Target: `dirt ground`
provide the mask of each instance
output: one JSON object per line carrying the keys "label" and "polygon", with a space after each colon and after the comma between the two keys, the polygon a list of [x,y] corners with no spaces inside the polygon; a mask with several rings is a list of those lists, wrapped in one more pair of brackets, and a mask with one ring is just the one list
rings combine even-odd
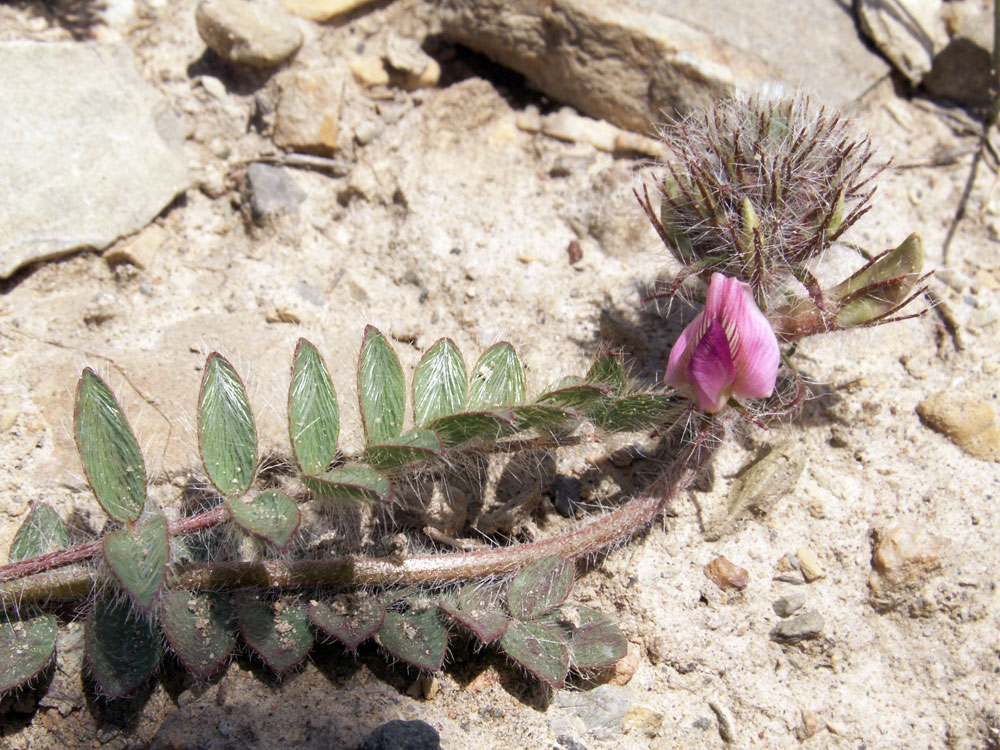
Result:
{"label": "dirt ground", "polygon": [[[351,660],[333,647],[317,647],[309,664],[279,683],[249,657],[238,659],[206,687],[194,690],[171,672],[127,705],[108,706],[87,696],[79,680],[80,624],[66,629],[55,681],[38,709],[0,718],[0,745],[7,747],[352,747],[379,723],[399,718],[425,720],[440,732],[443,747],[711,748],[724,746],[714,703],[733,722],[734,747],[995,748],[1000,720],[1000,609],[995,581],[1000,564],[1000,471],[922,425],[915,406],[947,387],[994,405],[998,393],[1000,294],[1000,195],[987,159],[967,195],[965,216],[949,238],[977,144],[975,123],[960,111],[900,95],[888,81],[857,104],[857,118],[893,165],[880,181],[875,208],[849,236],[852,243],[880,251],[919,231],[938,276],[931,288],[957,323],[960,349],[935,312],[897,325],[805,341],[796,356],[816,393],[798,420],[722,448],[712,482],[682,496],[668,521],[613,554],[578,582],[573,598],[616,618],[639,657],[635,675],[615,696],[629,705],[624,724],[595,729],[585,684],[553,696],[494,653],[456,649],[428,699],[408,695],[417,674],[387,665],[372,646]],[[157,502],[173,515],[187,478],[200,476],[193,425],[201,368],[209,351],[225,353],[248,382],[264,454],[289,454],[283,409],[295,340],[305,336],[323,352],[340,396],[347,451],[362,447],[353,368],[365,323],[390,334],[406,369],[440,336],[451,336],[469,358],[503,338],[517,345],[535,387],[583,370],[602,345],[623,346],[640,377],[662,377],[668,347],[682,324],[645,312],[641,300],[669,262],[630,193],[644,163],[520,130],[515,120],[527,105],[552,106],[513,76],[468,51],[440,47],[443,75],[438,88],[351,99],[340,116],[343,128],[375,123],[378,137],[344,155],[353,165],[347,176],[292,170],[307,199],[294,212],[258,227],[245,219],[239,196],[245,161],[272,147],[252,126],[255,93],[267,81],[242,77],[204,55],[190,0],[158,5],[146,21],[122,33],[147,79],[167,97],[182,119],[193,180],[224,177],[223,192],[192,188],[155,221],[168,237],[145,268],[111,266],[100,253],[85,252],[29,268],[3,283],[0,299],[0,409],[13,420],[0,439],[0,549],[6,550],[32,499],[49,501],[82,533],[99,533],[103,517],[85,484],[72,440],[72,394],[83,365],[106,375],[140,436]],[[876,608],[871,601],[873,534],[903,521],[948,540],[941,562],[895,608]],[[336,60],[390,30],[419,39],[435,32],[432,5],[402,0],[379,7],[342,26],[312,26],[298,61]],[[715,542],[705,539],[704,524],[721,513],[738,484],[737,473],[766,445],[780,445],[807,465],[796,487],[775,487],[768,512],[740,520]],[[820,637],[787,646],[771,640],[775,599],[795,591],[825,620]],[[0,38],[67,39],[67,29],[43,24],[31,4],[0,5]],[[702,571],[718,554],[749,570],[750,584],[740,596],[725,596]],[[791,582],[781,558],[803,546],[814,550],[826,574],[810,583]],[[544,499],[522,532],[544,536],[566,523]],[[580,474],[604,448],[556,456],[555,469]],[[819,274],[836,281],[858,256],[836,250]],[[216,76],[227,85],[221,98],[206,91],[198,76]],[[526,472],[538,495],[552,477]],[[583,259],[570,265],[567,247],[578,240]]]}

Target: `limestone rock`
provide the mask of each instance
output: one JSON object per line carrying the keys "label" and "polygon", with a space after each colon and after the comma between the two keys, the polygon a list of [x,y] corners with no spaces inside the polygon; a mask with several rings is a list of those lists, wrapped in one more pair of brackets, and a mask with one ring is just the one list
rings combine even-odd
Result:
{"label": "limestone rock", "polygon": [[163,98],[140,77],[130,50],[123,45],[15,41],[0,43],[0,143],[0,196],[0,277],[6,277],[28,262],[53,258],[84,246],[101,249],[146,225],[189,185],[180,124]]}
{"label": "limestone rock", "polygon": [[882,608],[888,608],[897,603],[909,593],[920,587],[928,575],[940,567],[940,559],[948,547],[948,541],[932,534],[915,522],[895,524],[890,529],[875,532],[876,541],[872,559],[872,572],[868,580],[875,603]]}
{"label": "limestone rock", "polygon": [[294,55],[302,44],[302,34],[288,14],[261,4],[248,2],[244,0],[202,0],[197,8],[195,17],[198,33],[209,47],[222,58],[234,64],[266,69],[276,66]]}
{"label": "limestone rock", "polygon": [[[770,0],[748,0],[735,6],[722,0],[562,0],[443,0],[439,11],[446,35],[525,75],[531,85],[589,115],[641,133],[652,133],[665,117],[704,107],[736,86],[776,80],[822,92],[832,104],[840,104],[857,98],[888,71],[887,64],[865,48],[855,32],[853,16],[833,0],[804,0],[775,13]],[[798,44],[786,44],[793,37]]]}
{"label": "limestone rock", "polygon": [[281,94],[276,110],[274,141],[279,147],[328,155],[332,154],[337,148],[339,129],[339,115],[345,83],[345,74],[338,70],[330,69],[309,69],[284,73],[279,80]]}
{"label": "limestone rock", "polygon": [[371,3],[373,0],[285,0],[285,8],[292,14],[317,22],[323,22],[348,13]]}
{"label": "limestone rock", "polygon": [[912,84],[918,84],[931,69],[935,55],[945,45],[946,41],[941,15],[943,0],[858,0],[855,5],[860,26],[863,32],[875,45]]}
{"label": "limestone rock", "polygon": [[967,453],[977,458],[994,461],[1000,460],[1000,432],[994,411],[989,402],[969,393],[953,389],[940,392],[922,401],[917,407],[918,414],[927,425],[948,437]]}

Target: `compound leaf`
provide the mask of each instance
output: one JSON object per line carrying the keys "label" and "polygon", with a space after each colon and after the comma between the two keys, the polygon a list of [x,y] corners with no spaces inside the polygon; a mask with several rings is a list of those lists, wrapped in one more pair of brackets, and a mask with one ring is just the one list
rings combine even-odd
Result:
{"label": "compound leaf", "polygon": [[353,596],[332,603],[319,601],[312,602],[309,612],[309,618],[313,625],[331,637],[336,638],[349,650],[354,650],[364,641],[376,633],[382,625],[386,614],[385,608],[381,602],[374,598],[361,600]]}
{"label": "compound leaf", "polygon": [[273,609],[270,605],[257,601],[243,607],[239,613],[240,630],[246,642],[279,677],[301,663],[306,657],[313,644],[313,635],[309,627],[308,609],[301,606],[276,603]]}
{"label": "compound leaf", "polygon": [[227,500],[231,516],[236,524],[245,531],[268,542],[280,550],[286,550],[299,526],[301,519],[300,511],[294,501],[286,495],[278,491],[271,490],[261,493],[249,504],[233,497]]}
{"label": "compound leaf", "polygon": [[392,656],[415,667],[431,672],[436,671],[441,668],[447,647],[448,633],[436,610],[433,606],[418,610],[413,608],[404,613],[388,612],[378,634],[379,642]]}
{"label": "compound leaf", "polygon": [[169,551],[169,534],[166,520],[161,514],[148,519],[141,528],[134,530],[122,530],[108,534],[104,539],[102,547],[104,557],[111,571],[136,604],[145,612],[150,611],[165,577]]}
{"label": "compound leaf", "polygon": [[9,552],[9,561],[14,562],[38,556],[70,546],[71,541],[67,528],[58,513],[50,506],[43,502],[37,502],[16,533]]}
{"label": "compound leaf", "polygon": [[51,663],[55,653],[57,632],[57,626],[55,618],[47,614],[8,615],[0,624],[0,694],[28,683],[47,667]]}
{"label": "compound leaf", "polygon": [[467,373],[464,360],[456,345],[449,339],[442,339],[437,342],[425,353],[416,369],[413,380],[413,403],[415,423],[423,426],[437,418],[457,413],[462,410],[465,402],[467,386]]}
{"label": "compound leaf", "polygon": [[555,688],[561,687],[568,671],[570,658],[568,647],[558,629],[540,623],[524,622],[515,620],[510,622],[507,630],[500,640],[500,646],[507,655],[529,672],[545,683]]}
{"label": "compound leaf", "polygon": [[104,694],[110,698],[117,698],[133,691],[145,682],[157,669],[162,655],[162,647],[145,618],[135,616],[127,602],[101,601],[96,604],[87,621],[85,631],[85,645],[87,660],[92,674]]}
{"label": "compound leaf", "polygon": [[525,567],[511,582],[507,593],[508,607],[513,617],[522,620],[533,620],[563,603],[568,595],[574,582],[574,566],[569,560],[556,556],[551,556],[534,562]]}
{"label": "compound leaf", "polygon": [[322,473],[330,464],[336,454],[339,432],[339,410],[337,398],[329,374],[321,356],[315,347],[305,339],[300,339],[295,350],[292,381],[289,390],[288,408],[290,437],[297,464],[302,472],[308,474]]}
{"label": "compound leaf", "polygon": [[74,420],[75,438],[87,478],[98,502],[108,515],[118,522],[134,521],[140,516],[146,499],[146,479],[143,460],[137,441],[117,401],[109,388],[93,370],[85,368],[77,387]]}
{"label": "compound leaf", "polygon": [[360,355],[358,374],[358,390],[362,418],[367,445],[384,444],[399,436],[402,430],[405,413],[405,386],[402,368],[396,354],[382,333],[372,325],[366,327]]}
{"label": "compound leaf", "polygon": [[229,601],[217,593],[193,593],[185,591],[167,591],[162,595],[159,613],[160,624],[171,648],[183,666],[199,681],[205,681],[228,659],[236,644],[235,628],[235,609]]}
{"label": "compound leaf", "polygon": [[467,407],[471,411],[479,411],[499,407],[515,405],[523,402],[525,395],[525,380],[523,364],[513,347],[508,342],[500,342],[486,350],[473,368],[469,385]]}
{"label": "compound leaf", "polygon": [[242,381],[230,363],[218,353],[211,353],[207,360],[200,392],[198,418],[200,451],[205,469],[213,485],[225,497],[240,496],[247,491],[254,478],[257,456],[257,433],[247,394]]}

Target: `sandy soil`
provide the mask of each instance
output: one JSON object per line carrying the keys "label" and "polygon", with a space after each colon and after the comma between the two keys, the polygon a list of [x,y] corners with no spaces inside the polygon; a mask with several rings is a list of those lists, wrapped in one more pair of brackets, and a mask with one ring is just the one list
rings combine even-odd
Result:
{"label": "sandy soil", "polygon": [[[456,649],[430,700],[406,694],[417,675],[385,664],[372,646],[351,660],[333,647],[318,648],[309,664],[279,684],[250,658],[241,658],[203,690],[190,690],[176,669],[123,708],[86,699],[79,680],[79,624],[68,629],[55,683],[38,711],[0,718],[1,744],[8,747],[350,747],[384,720],[421,718],[439,729],[444,747],[720,747],[723,743],[710,701],[731,712],[738,747],[793,747],[815,719],[814,748],[995,748],[1000,708],[1000,611],[997,594],[1000,474],[995,464],[973,458],[919,421],[916,404],[950,386],[992,403],[996,398],[1000,203],[991,169],[981,168],[945,258],[942,248],[965,184],[976,139],[963,114],[898,96],[887,82],[858,105],[858,116],[896,166],[882,178],[876,206],[850,240],[875,251],[896,244],[913,230],[922,233],[931,265],[946,272],[933,288],[960,324],[961,351],[933,313],[898,325],[804,342],[797,357],[817,394],[797,421],[723,448],[711,483],[684,496],[667,522],[611,556],[578,583],[573,597],[617,618],[640,659],[624,694],[632,706],[623,730],[589,732],[574,712],[587,690],[552,696],[495,654]],[[169,237],[146,268],[110,267],[101,254],[86,252],[26,270],[4,284],[0,301],[0,406],[16,416],[0,441],[0,549],[6,549],[33,498],[53,503],[81,534],[98,533],[104,522],[80,471],[71,436],[73,387],[84,364],[108,376],[143,443],[156,501],[175,514],[187,478],[199,476],[193,408],[206,354],[218,349],[248,380],[265,454],[288,455],[284,408],[289,364],[297,337],[310,338],[325,355],[340,395],[348,449],[361,446],[353,364],[366,322],[391,335],[406,368],[440,336],[451,336],[471,358],[493,341],[509,339],[519,348],[535,386],[583,370],[602,343],[624,346],[641,377],[662,375],[667,347],[681,324],[641,312],[641,298],[668,261],[628,189],[642,163],[518,130],[514,118],[528,104],[547,104],[516,80],[467,52],[441,49],[445,72],[439,89],[352,98],[341,117],[345,128],[370,120],[382,131],[370,144],[351,148],[352,173],[342,178],[297,169],[292,176],[308,197],[295,213],[257,228],[239,211],[242,162],[270,146],[249,124],[257,85],[204,58],[190,0],[166,4],[123,37],[136,52],[144,76],[166,95],[184,120],[192,175],[223,174],[228,188],[215,199],[194,188],[155,221]],[[911,522],[950,541],[942,563],[894,608],[879,612],[869,600],[873,531]],[[704,539],[703,522],[721,513],[738,483],[736,475],[764,446],[785,444],[808,465],[796,487],[775,487],[767,512],[737,522],[717,542]],[[311,27],[298,62],[336,61],[389,29],[420,38],[435,29],[430,5],[401,0],[338,27]],[[783,646],[770,639],[775,598],[799,590],[826,621],[820,638]],[[67,39],[66,30],[40,24],[30,6],[2,6],[2,38]],[[705,577],[703,566],[719,554],[750,571],[749,588],[729,598]],[[816,551],[826,575],[807,585],[780,581],[783,556],[804,546]],[[546,499],[518,533],[544,535],[563,524]],[[580,472],[597,453],[558,455],[559,470]],[[196,75],[221,77],[229,89],[221,100],[206,92]],[[836,251],[822,274],[836,280],[853,260]],[[567,176],[550,177],[553,162],[569,155],[576,166]],[[577,239],[584,259],[571,266],[566,247]],[[538,494],[552,479],[528,471]],[[633,471],[653,472],[655,462],[639,462]]]}

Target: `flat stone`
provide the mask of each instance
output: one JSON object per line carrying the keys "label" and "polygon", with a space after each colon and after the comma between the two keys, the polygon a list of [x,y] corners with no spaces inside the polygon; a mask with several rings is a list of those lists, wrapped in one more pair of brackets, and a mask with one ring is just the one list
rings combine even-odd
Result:
{"label": "flat stone", "polygon": [[820,613],[814,610],[804,610],[799,614],[779,622],[770,632],[771,639],[780,642],[790,643],[817,637],[821,632],[825,624],[824,619]]}
{"label": "flat stone", "polygon": [[802,0],[776,13],[770,0],[747,0],[734,6],[729,0],[549,0],[444,0],[439,9],[444,31],[452,38],[525,75],[531,85],[586,114],[641,133],[653,133],[665,117],[705,107],[737,86],[777,80],[823,94],[827,101],[837,106],[855,100],[888,72],[888,64],[865,47],[856,33],[851,12],[834,0]]}
{"label": "flat stone", "polygon": [[393,720],[379,726],[372,731],[361,744],[360,750],[439,750],[441,746],[439,733],[436,729],[425,721],[417,720],[406,721],[400,720]]}
{"label": "flat stone", "polygon": [[180,123],[163,98],[141,78],[130,50],[124,45],[69,42],[51,43],[15,41],[0,43],[0,144],[0,195],[6,196],[0,203],[0,276],[5,278],[27,263],[54,258],[82,247],[101,249],[145,226],[189,185]]}
{"label": "flat stone", "polygon": [[943,48],[947,42],[941,13],[943,4],[942,0],[895,0],[891,3],[881,0],[858,0],[855,4],[859,25],[863,32],[900,72],[916,86],[932,68],[935,54]]}
{"label": "flat stone", "polygon": [[745,589],[749,582],[749,574],[747,570],[734,564],[725,557],[718,556],[704,566],[704,574],[723,590],[735,589],[741,591]]}
{"label": "flat stone", "polygon": [[317,22],[323,22],[348,13],[364,6],[371,4],[374,0],[285,0],[285,7],[287,11],[298,16]]}
{"label": "flat stone", "polygon": [[993,408],[987,400],[961,390],[949,389],[938,393],[922,401],[917,407],[918,414],[929,427],[946,436],[968,454],[980,459],[992,461],[1000,461],[1000,431]]}
{"label": "flat stone", "polygon": [[556,695],[552,703],[582,720],[588,732],[598,739],[612,739],[618,737],[622,731],[623,720],[634,700],[634,692],[624,687],[610,685],[603,685],[592,690],[584,692],[559,691]]}
{"label": "flat stone", "polygon": [[901,522],[887,529],[875,531],[876,540],[872,558],[872,572],[869,578],[869,585],[876,602],[883,607],[895,605],[908,593],[920,588],[929,575],[940,568],[942,557],[949,545],[947,539],[931,534],[921,525],[914,522]]}
{"label": "flat stone", "polygon": [[826,573],[816,553],[811,547],[805,546],[800,546],[796,551],[796,556],[800,569],[806,582],[810,583],[826,576]]}
{"label": "flat stone", "polygon": [[380,85],[388,85],[390,77],[381,58],[374,56],[365,56],[351,62],[350,69],[356,81],[361,85],[368,87]]}
{"label": "flat stone", "polygon": [[280,98],[277,104],[273,140],[279,147],[325,155],[330,155],[337,150],[339,130],[339,117],[346,78],[346,74],[340,70],[329,68],[291,71],[282,74],[279,78]]}
{"label": "flat stone", "polygon": [[169,235],[166,230],[155,224],[148,227],[134,237],[107,250],[103,256],[106,262],[113,267],[125,263],[144,269],[150,266],[155,255],[167,240]]}
{"label": "flat stone", "polygon": [[208,47],[222,58],[234,64],[264,69],[274,67],[293,56],[301,46],[303,39],[302,34],[291,17],[286,13],[259,3],[253,3],[242,0],[202,0],[196,10],[195,19],[198,32]]}
{"label": "flat stone", "polygon": [[800,609],[805,603],[805,594],[800,592],[796,592],[782,596],[772,604],[772,608],[779,617],[786,618]]}
{"label": "flat stone", "polygon": [[306,196],[285,169],[255,162],[247,168],[247,187],[252,215],[255,220],[260,221],[293,211],[304,200]]}

